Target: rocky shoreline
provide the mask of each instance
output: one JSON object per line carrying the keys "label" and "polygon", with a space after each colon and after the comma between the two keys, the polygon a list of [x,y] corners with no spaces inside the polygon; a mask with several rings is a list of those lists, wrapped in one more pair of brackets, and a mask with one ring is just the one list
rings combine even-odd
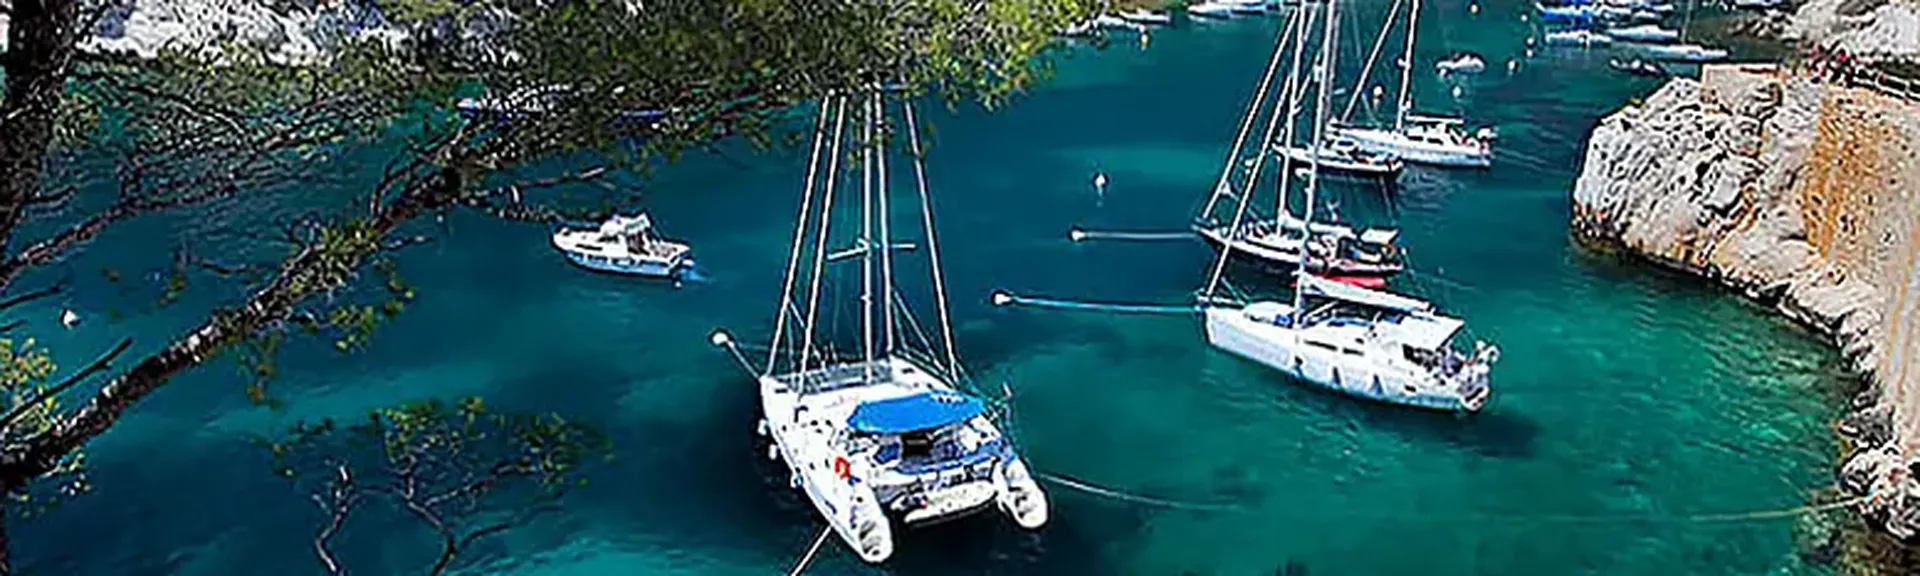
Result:
{"label": "rocky shoreline", "polygon": [[1832,85],[1778,66],[1706,66],[1700,80],[1675,79],[1646,100],[1605,117],[1592,133],[1584,165],[1573,192],[1572,233],[1586,245],[1620,249],[1734,288],[1831,337],[1851,366],[1869,382],[1839,428],[1855,448],[1841,469],[1842,488],[1863,499],[1860,509],[1871,523],[1911,542],[1920,532],[1920,451],[1920,358],[1915,343],[1920,341],[1920,277],[1920,152],[1920,104],[1861,89]]}

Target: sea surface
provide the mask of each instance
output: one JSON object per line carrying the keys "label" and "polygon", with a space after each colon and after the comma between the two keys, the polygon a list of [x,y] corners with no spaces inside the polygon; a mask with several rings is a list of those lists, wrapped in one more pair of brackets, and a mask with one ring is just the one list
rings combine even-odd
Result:
{"label": "sea surface", "polygon": [[[1408,170],[1399,187],[1329,186],[1345,222],[1398,225],[1417,270],[1395,287],[1431,298],[1503,350],[1488,409],[1471,417],[1413,412],[1322,393],[1206,346],[1194,318],[992,307],[991,291],[1108,302],[1181,303],[1202,283],[1211,253],[1195,241],[1069,243],[1067,230],[1180,230],[1213,184],[1281,19],[1180,24],[1155,33],[1146,49],[1124,34],[1103,51],[1081,45],[1055,54],[1053,80],[999,110],[931,107],[928,167],[960,352],[980,383],[1012,389],[1018,435],[1033,467],[1108,491],[1107,495],[1052,484],[1053,522],[1032,534],[991,514],[904,534],[885,568],[868,568],[831,540],[809,570],[814,574],[1317,574],[1822,574],[1830,569],[1801,560],[1793,519],[1728,520],[1724,515],[1800,507],[1831,480],[1837,450],[1829,427],[1855,383],[1818,338],[1706,283],[1578,249],[1567,236],[1568,201],[1588,129],[1603,115],[1658,85],[1607,70],[1607,51],[1549,50],[1527,57],[1521,2],[1426,2],[1414,78],[1421,107],[1499,126],[1498,156],[1491,171]],[[305,495],[269,473],[265,454],[247,439],[305,418],[350,417],[403,399],[484,395],[496,410],[557,411],[606,428],[618,451],[559,511],[478,545],[455,573],[537,576],[780,574],[793,565],[822,526],[756,437],[754,383],[707,338],[718,327],[763,342],[777,302],[805,163],[804,152],[726,145],[633,182],[662,231],[694,245],[703,278],[678,287],[573,269],[548,247],[545,228],[459,213],[421,227],[439,238],[401,257],[420,298],[359,354],[337,355],[320,339],[297,341],[283,352],[277,411],[247,403],[235,362],[222,358],[177,379],[89,448],[95,493],[11,530],[21,573],[80,576],[318,574],[310,543],[322,517]],[[217,233],[225,227],[299,215],[300,207],[232,201],[191,217],[153,218],[115,232],[41,280],[70,277],[74,292],[30,318],[32,331],[72,367],[128,334],[149,351],[241,294],[236,287],[198,283],[180,304],[154,307],[156,263],[180,246],[212,258],[250,251]],[[422,526],[391,515],[368,514],[337,545],[354,574],[424,574],[435,545]],[[1349,10],[1342,75],[1351,78],[1388,2],[1363,0]],[[314,183],[316,204],[343,205],[383,164],[370,152],[358,171]],[[1431,63],[1457,49],[1485,54],[1490,70],[1460,83],[1433,76]],[[54,322],[63,305],[88,319],[71,332]],[[1089,183],[1096,171],[1111,179],[1101,195]]]}

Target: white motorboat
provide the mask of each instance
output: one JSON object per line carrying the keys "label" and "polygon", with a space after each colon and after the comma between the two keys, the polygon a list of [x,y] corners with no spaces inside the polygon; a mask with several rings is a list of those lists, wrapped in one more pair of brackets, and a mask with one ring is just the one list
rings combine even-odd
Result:
{"label": "white motorboat", "polygon": [[[1048,499],[982,396],[974,391],[955,350],[917,131],[907,130],[918,191],[914,210],[890,210],[886,147],[862,146],[888,123],[885,101],[877,94],[829,97],[821,103],[806,185],[765,367],[752,367],[724,330],[713,333],[712,343],[728,348],[757,379],[763,418],[760,429],[771,441],[769,456],[783,461],[791,472],[791,484],[806,496],[833,532],[868,564],[888,560],[904,528],[956,519],[995,508],[1026,530],[1038,529],[1049,521]],[[892,251],[893,240],[895,213],[917,213],[925,252],[929,254],[937,324],[918,321],[896,289]],[[847,183],[841,168],[843,144],[856,148],[862,184]],[[847,283],[824,268],[857,263],[861,282]],[[911,100],[905,100],[903,126],[918,126]],[[829,333],[826,326],[859,326],[858,335]],[[860,126],[858,136],[841,129],[848,115]],[[940,331],[912,339],[903,326],[919,333],[922,325]],[[855,319],[822,317],[852,308]],[[833,204],[836,191],[860,201]],[[822,304],[823,290],[832,292],[839,305]],[[855,249],[833,249],[849,235]]]}
{"label": "white motorboat", "polygon": [[1118,14],[1122,19],[1139,24],[1164,26],[1172,24],[1172,17],[1164,11],[1141,9],[1136,9]]}
{"label": "white motorboat", "polygon": [[[1403,161],[1392,155],[1362,149],[1357,142],[1346,138],[1332,138],[1325,144],[1317,148],[1319,167],[1364,176],[1389,177],[1399,174],[1404,165]],[[1272,147],[1276,153],[1284,155],[1296,162],[1307,163],[1315,161],[1316,147],[1299,145],[1285,146],[1277,142]]]}
{"label": "white motorboat", "polygon": [[1477,74],[1485,70],[1486,64],[1483,58],[1476,54],[1468,53],[1459,53],[1437,63],[1436,70],[1443,74]]}
{"label": "white motorboat", "polygon": [[1061,36],[1072,37],[1083,37],[1092,36],[1097,27],[1093,20],[1071,23],[1057,33]]}
{"label": "white motorboat", "polygon": [[1610,45],[1615,38],[1608,35],[1588,30],[1582,29],[1578,30],[1565,30],[1546,33],[1544,37],[1545,44],[1553,46],[1571,46],[1586,47]]}
{"label": "white motorboat", "polygon": [[1190,15],[1205,18],[1230,18],[1236,13],[1234,6],[1223,2],[1209,0],[1187,5],[1186,10]]}
{"label": "white motorboat", "polygon": [[1657,59],[1690,62],[1709,62],[1721,60],[1727,58],[1729,54],[1727,50],[1703,46],[1695,44],[1677,44],[1673,45],[1656,45],[1646,46],[1642,48],[1647,55]]}
{"label": "white motorboat", "polygon": [[1360,148],[1377,153],[1393,155],[1409,162],[1456,167],[1487,167],[1491,165],[1493,133],[1485,127],[1470,134],[1461,129],[1465,124],[1463,119],[1411,115],[1404,118],[1399,129],[1382,127],[1334,126],[1335,135],[1356,142]]}
{"label": "white motorboat", "polygon": [[1232,12],[1243,14],[1264,14],[1277,8],[1276,4],[1265,0],[1211,0],[1215,2],[1226,5]]}
{"label": "white motorboat", "polygon": [[1145,32],[1147,29],[1146,25],[1137,23],[1118,16],[1104,14],[1096,17],[1093,21],[1093,24],[1098,27],[1111,30],[1124,30],[1136,32]]}
{"label": "white motorboat", "polygon": [[[1343,284],[1303,273],[1299,278],[1295,305],[1276,301],[1257,301],[1243,305],[1215,304],[1204,308],[1204,327],[1210,345],[1264,365],[1302,381],[1348,395],[1388,403],[1444,411],[1478,412],[1490,396],[1489,376],[1491,365],[1498,360],[1498,348],[1477,342],[1470,351],[1458,346],[1456,336],[1465,324],[1462,320],[1438,314],[1430,303],[1400,295]],[[1300,307],[1309,297],[1317,303],[1311,308]]]}
{"label": "white motorboat", "polygon": [[596,228],[559,228],[552,233],[551,244],[576,265],[592,270],[613,273],[657,277],[677,277],[694,266],[689,246],[683,243],[657,238],[652,233],[652,223],[648,215],[642,213],[631,217],[614,215]]}
{"label": "white motorboat", "polygon": [[1679,39],[1680,31],[1664,28],[1656,24],[1642,24],[1626,27],[1610,28],[1605,31],[1606,36],[1622,41],[1644,43],[1660,43],[1673,42]]}

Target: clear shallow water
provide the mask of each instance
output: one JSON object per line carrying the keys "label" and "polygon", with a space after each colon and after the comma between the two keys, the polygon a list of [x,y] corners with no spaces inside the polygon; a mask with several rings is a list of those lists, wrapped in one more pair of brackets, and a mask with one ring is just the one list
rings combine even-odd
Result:
{"label": "clear shallow water", "polygon": [[[1104,300],[1177,302],[1195,287],[1210,259],[1199,243],[1067,243],[1067,227],[1151,229],[1179,228],[1211,184],[1278,21],[1236,21],[1162,32],[1143,53],[1129,41],[1062,59],[1056,80],[1003,112],[935,114],[931,170],[962,352],[981,380],[1013,386],[1027,455],[1039,469],[1161,499],[1232,504],[1225,513],[1154,509],[1054,488],[1054,523],[1030,535],[989,517],[908,533],[886,572],[905,574],[1269,574],[1290,561],[1314,574],[1699,574],[1821,573],[1796,561],[1789,521],[1701,525],[1676,516],[1792,507],[1830,480],[1834,446],[1827,427],[1849,385],[1830,349],[1762,310],[1689,279],[1580,254],[1566,238],[1567,199],[1586,131],[1598,116],[1654,86],[1607,72],[1604,55],[1540,54],[1510,77],[1498,68],[1524,45],[1518,5],[1488,4],[1476,20],[1458,3],[1430,3],[1417,72],[1450,50],[1476,50],[1495,67],[1451,102],[1442,83],[1420,73],[1419,101],[1501,126],[1500,156],[1489,173],[1414,171],[1390,201],[1362,188],[1346,193],[1341,214],[1352,221],[1397,221],[1433,298],[1504,349],[1489,410],[1470,419],[1395,410],[1308,390],[1262,368],[1207,349],[1192,319],[993,309],[985,301],[992,289]],[[452,215],[446,241],[419,248],[402,265],[423,296],[363,354],[339,358],[312,341],[287,352],[276,388],[289,407],[278,413],[247,406],[225,360],[173,383],[92,448],[98,492],[40,521],[15,527],[15,553],[28,573],[222,575],[318,571],[306,546],[320,519],[309,503],[274,477],[244,437],[302,417],[347,416],[403,398],[484,394],[495,407],[559,411],[609,427],[621,452],[562,513],[483,545],[468,572],[540,576],[620,574],[767,574],[786,570],[820,527],[756,444],[753,386],[705,337],[717,325],[757,338],[775,306],[804,158],[730,148],[730,159],[694,158],[647,185],[648,206],[668,234],[690,239],[711,281],[680,289],[575,271],[548,250],[541,228]],[[147,310],[148,293],[101,281],[95,270],[166,252],[176,239],[204,236],[205,224],[155,219],[106,240],[70,267],[78,287],[70,303],[94,319],[83,331],[59,331],[49,310],[38,328],[71,365],[129,331],[150,347],[198,319],[192,308]],[[412,523],[371,515],[339,544],[345,560],[361,574],[419,573],[431,544]],[[811,573],[875,573],[830,544]],[[229,222],[273,216],[238,203],[214,210]],[[1095,169],[1112,177],[1104,203],[1087,186]],[[216,289],[187,304],[232,296]]]}

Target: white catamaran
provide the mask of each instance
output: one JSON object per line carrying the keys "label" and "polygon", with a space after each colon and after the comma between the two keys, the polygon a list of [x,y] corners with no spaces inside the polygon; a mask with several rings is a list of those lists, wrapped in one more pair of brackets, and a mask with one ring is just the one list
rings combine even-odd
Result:
{"label": "white catamaran", "polygon": [[[1385,229],[1358,230],[1333,224],[1309,224],[1290,215],[1286,209],[1289,191],[1286,176],[1292,168],[1312,161],[1321,166],[1337,161],[1357,172],[1383,175],[1398,169],[1398,159],[1351,148],[1342,153],[1321,145],[1294,144],[1295,129],[1307,85],[1299,80],[1310,29],[1319,12],[1311,10],[1296,10],[1276,41],[1268,66],[1253,96],[1212,194],[1202,208],[1193,229],[1206,242],[1225,253],[1257,261],[1271,269],[1290,271],[1305,262],[1311,271],[1359,284],[1378,284],[1403,269],[1400,250],[1393,242],[1398,233]],[[1246,200],[1261,190],[1260,179],[1270,154],[1279,165],[1280,178],[1275,193],[1276,204],[1272,217],[1248,216]],[[1274,78],[1290,52],[1292,59],[1262,136],[1250,139],[1250,131],[1265,107]],[[1250,142],[1272,142],[1272,154],[1259,153],[1257,144],[1254,158],[1245,162],[1245,177],[1235,181],[1237,159]],[[1324,141],[1318,130],[1314,141]]]}
{"label": "white catamaran", "polygon": [[[762,432],[771,438],[770,456],[783,460],[791,471],[791,484],[803,492],[834,532],[866,562],[879,563],[892,556],[898,528],[948,520],[995,507],[1024,529],[1038,529],[1049,520],[1048,500],[1013,445],[992,418],[987,401],[967,390],[969,382],[954,350],[953,340],[912,104],[903,104],[908,129],[937,311],[940,347],[923,330],[894,284],[893,231],[888,203],[885,103],[880,95],[830,97],[822,102],[805,189],[766,365],[755,371],[763,410]],[[843,129],[851,114],[864,134],[856,139],[861,184],[856,187],[860,194],[858,219],[844,215],[837,223],[855,222],[851,249],[832,249],[836,183],[851,176],[839,170]],[[824,328],[835,323],[820,316],[823,286],[858,286],[858,295],[847,304],[859,310],[859,334],[841,347]],[[859,262],[858,275],[833,279],[831,267]],[[727,332],[716,331],[712,343],[732,349],[746,366]],[[824,186],[814,187],[824,148],[828,146]],[[811,273],[803,273],[803,253],[811,260]]]}
{"label": "white catamaran", "polygon": [[1408,19],[1408,29],[1404,52],[1398,63],[1401,71],[1393,125],[1389,127],[1365,127],[1347,123],[1378,54],[1402,0],[1397,0],[1388,15],[1388,25],[1384,26],[1340,122],[1331,128],[1336,136],[1354,141],[1363,149],[1395,156],[1409,162],[1452,167],[1488,167],[1491,163],[1494,133],[1485,127],[1468,133],[1463,119],[1410,114],[1413,105],[1410,97],[1411,73],[1420,4],[1420,0],[1411,0]]}
{"label": "white catamaran", "polygon": [[[1465,324],[1462,320],[1438,314],[1428,302],[1386,292],[1338,283],[1309,273],[1311,266],[1302,266],[1294,273],[1297,280],[1292,303],[1266,300],[1246,302],[1216,296],[1232,245],[1227,245],[1216,262],[1201,299],[1205,332],[1210,345],[1292,375],[1301,380],[1349,395],[1396,404],[1437,410],[1477,412],[1489,397],[1488,375],[1499,350],[1479,342],[1470,353],[1456,348],[1456,336]],[[1337,28],[1334,24],[1335,2],[1324,3],[1328,18],[1321,52],[1328,62],[1316,68],[1320,88],[1315,107],[1316,131],[1324,128],[1325,105]],[[1319,180],[1319,162],[1310,159],[1307,177],[1305,218],[1310,228]],[[1241,197],[1235,215],[1244,215],[1247,198]]]}

